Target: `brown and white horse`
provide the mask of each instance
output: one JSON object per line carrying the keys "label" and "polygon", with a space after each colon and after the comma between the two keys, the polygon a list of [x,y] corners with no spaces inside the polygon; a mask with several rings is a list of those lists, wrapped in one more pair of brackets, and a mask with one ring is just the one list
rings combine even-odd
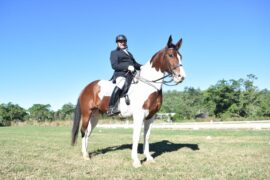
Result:
{"label": "brown and white horse", "polygon": [[[185,73],[182,64],[181,54],[177,51],[180,49],[182,42],[182,38],[175,44],[172,43],[171,35],[168,41],[166,47],[157,52],[146,64],[142,66],[139,75],[136,76],[137,83],[131,85],[128,94],[130,101],[130,105],[127,105],[124,98],[121,98],[118,105],[118,109],[121,111],[120,116],[124,117],[133,116],[133,141],[131,157],[132,157],[134,167],[140,167],[141,163],[138,157],[137,152],[142,124],[144,123],[144,154],[148,161],[154,161],[149,151],[149,140],[151,125],[153,121],[155,113],[160,109],[162,102],[162,85],[164,80],[165,74],[171,75],[173,81],[177,84],[183,81],[185,77]],[[75,113],[72,131],[72,146],[76,142],[81,118],[82,120],[81,126],[82,144],[82,154],[85,159],[89,159],[89,153],[87,152],[88,142],[88,138],[97,124],[99,115],[101,113],[106,113],[108,109],[108,103],[113,89],[115,85],[111,81],[101,80],[96,80],[87,85],[80,94],[76,108]]]}

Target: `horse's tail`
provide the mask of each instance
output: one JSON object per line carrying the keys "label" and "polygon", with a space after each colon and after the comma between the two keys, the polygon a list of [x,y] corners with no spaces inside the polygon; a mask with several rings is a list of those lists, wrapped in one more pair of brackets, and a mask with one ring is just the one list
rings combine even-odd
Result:
{"label": "horse's tail", "polygon": [[76,105],[74,117],[72,131],[72,139],[71,144],[74,145],[76,141],[78,134],[79,127],[80,123],[81,115],[80,104],[80,100],[78,99],[77,105]]}

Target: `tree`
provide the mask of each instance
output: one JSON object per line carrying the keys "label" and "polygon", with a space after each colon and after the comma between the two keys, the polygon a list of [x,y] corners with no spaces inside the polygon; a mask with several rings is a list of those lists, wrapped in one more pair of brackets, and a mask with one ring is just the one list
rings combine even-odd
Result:
{"label": "tree", "polygon": [[54,112],[50,111],[50,107],[52,107],[48,104],[45,105],[41,104],[35,104],[30,108],[28,110],[30,114],[30,118],[38,121],[53,120],[53,113]]}
{"label": "tree", "polygon": [[258,93],[258,104],[259,110],[258,110],[256,115],[259,117],[270,117],[270,91],[266,89],[263,90]]}
{"label": "tree", "polygon": [[0,126],[5,126],[10,124],[9,115],[8,117],[8,112],[7,108],[5,104],[1,104],[0,107]]}
{"label": "tree", "polygon": [[8,125],[12,122],[10,121],[24,121],[27,114],[25,109],[16,104],[12,104],[10,101],[8,104],[1,104],[0,107],[0,126]]}
{"label": "tree", "polygon": [[257,78],[255,75],[251,74],[247,75],[247,80],[242,80],[243,84],[243,90],[242,95],[240,101],[241,101],[240,116],[245,117],[255,117],[259,108],[258,103],[259,105],[258,98],[258,91],[256,86],[254,86],[254,80],[258,79]]}
{"label": "tree", "polygon": [[242,79],[236,80],[232,80],[234,79],[228,81],[224,80],[218,81],[217,84],[208,88],[205,93],[205,103],[214,109],[213,111],[216,117],[220,117],[223,119],[234,117],[255,117],[259,108],[258,103],[258,91],[256,86],[254,86],[254,82],[257,78],[255,75],[249,74],[246,80]]}
{"label": "tree", "polygon": [[184,92],[173,91],[169,91],[164,93],[163,104],[160,111],[166,113],[176,113],[176,114],[173,118],[177,120],[184,119],[190,119],[195,118],[196,113],[205,112],[205,109],[203,105],[203,95],[200,89],[196,89],[192,87],[186,87],[184,91]]}
{"label": "tree", "polygon": [[174,90],[175,91],[169,91],[164,93],[163,96],[163,102],[160,112],[164,112],[169,113],[176,112],[176,107],[178,107],[181,102],[180,96],[181,96],[180,92],[178,92]]}
{"label": "tree", "polygon": [[58,117],[61,119],[65,120],[70,119],[72,119],[75,108],[75,106],[71,103],[66,103],[68,104],[64,104],[61,109],[56,113],[58,113]]}
{"label": "tree", "polygon": [[175,108],[177,108],[175,112],[176,112],[180,119],[191,119],[195,118],[196,114],[203,112],[204,112],[203,101],[203,95],[200,89],[196,89],[192,87],[186,87],[183,92],[180,93],[179,99],[181,103],[178,104],[180,105]]}
{"label": "tree", "polygon": [[230,115],[228,116],[238,116],[238,109],[240,101],[241,89],[241,85],[240,81],[232,80],[228,81],[224,80],[220,80],[216,85],[210,87],[206,90],[205,97],[205,103],[209,106],[213,106],[214,103],[214,107],[215,106],[213,111],[215,115],[215,116],[220,117],[225,113]]}

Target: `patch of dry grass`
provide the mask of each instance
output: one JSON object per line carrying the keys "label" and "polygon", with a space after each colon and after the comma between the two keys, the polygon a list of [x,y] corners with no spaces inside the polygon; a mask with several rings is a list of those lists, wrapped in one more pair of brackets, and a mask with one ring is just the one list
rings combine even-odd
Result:
{"label": "patch of dry grass", "polygon": [[[140,157],[143,162],[143,166],[137,170],[132,167],[130,155],[131,149],[132,129],[95,129],[90,139],[90,152],[92,157],[90,161],[86,161],[81,157],[80,148],[80,139],[75,147],[70,146],[70,126],[64,126],[46,127],[38,126],[25,126],[21,127],[12,127],[0,128],[0,179],[107,179],[270,179],[270,131],[266,130],[255,131],[253,130],[200,130],[196,131],[190,130],[176,130],[152,129],[150,149],[157,163],[149,164],[144,161],[144,156],[140,153]],[[139,151],[141,152],[142,146],[140,144]]]}

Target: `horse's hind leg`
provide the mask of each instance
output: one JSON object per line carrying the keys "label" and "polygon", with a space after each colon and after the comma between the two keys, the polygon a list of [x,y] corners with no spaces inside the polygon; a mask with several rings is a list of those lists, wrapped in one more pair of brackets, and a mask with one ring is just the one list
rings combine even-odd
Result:
{"label": "horse's hind leg", "polygon": [[144,120],[144,149],[143,147],[144,151],[144,155],[146,156],[147,162],[154,162],[154,160],[152,156],[150,155],[149,148],[149,140],[151,128],[151,126],[154,120],[154,118],[152,118],[148,120]]}
{"label": "horse's hind leg", "polygon": [[82,154],[84,159],[89,159],[89,155],[87,151],[88,143],[88,136],[90,135],[91,125],[89,119],[90,121],[91,112],[87,112],[89,113],[83,113],[82,116],[82,124],[81,128],[82,142],[81,141],[82,145],[81,150],[82,150]]}
{"label": "horse's hind leg", "polygon": [[82,150],[83,158],[87,160],[89,160],[89,154],[87,150],[88,146],[88,139],[91,134],[93,130],[96,126],[98,121],[99,113],[98,111],[92,111],[89,116],[87,116],[83,117],[83,121],[84,123],[82,125]]}

